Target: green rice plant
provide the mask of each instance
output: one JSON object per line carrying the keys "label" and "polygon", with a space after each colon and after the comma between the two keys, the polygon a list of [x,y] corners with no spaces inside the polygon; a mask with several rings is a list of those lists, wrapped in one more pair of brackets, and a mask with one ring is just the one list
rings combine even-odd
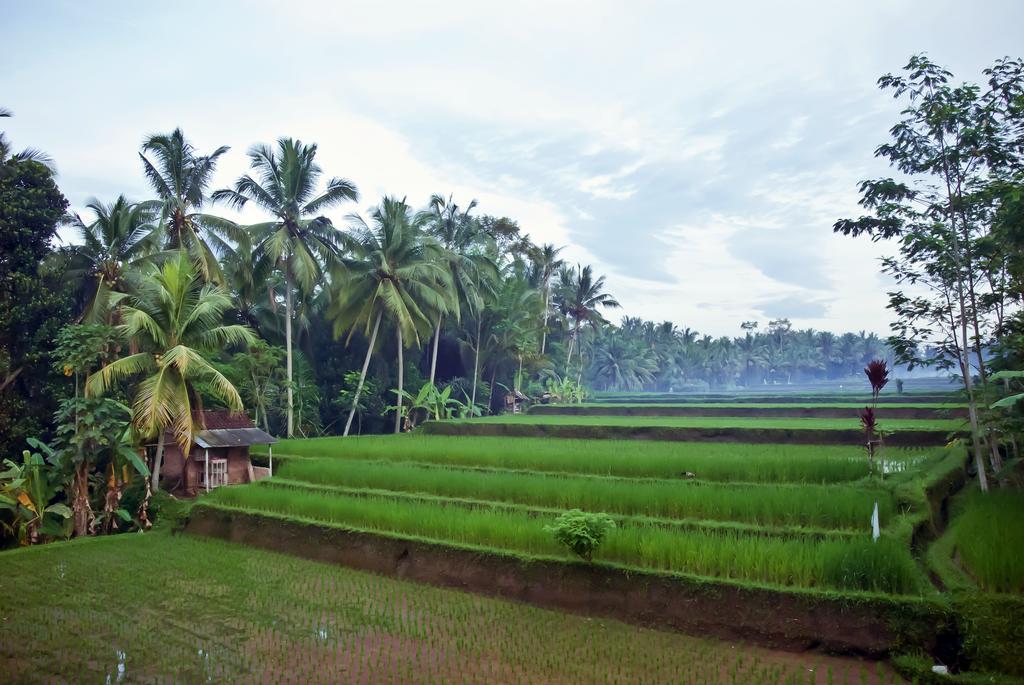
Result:
{"label": "green rice plant", "polygon": [[[592,426],[741,429],[831,430],[856,430],[860,428],[859,419],[855,416],[848,419],[810,418],[731,417],[697,416],[692,417],[632,416],[591,416],[524,414],[503,415],[469,419],[457,419],[449,422],[456,423],[541,425]],[[964,428],[965,422],[961,419],[886,419],[886,431],[913,430],[952,431]]]}
{"label": "green rice plant", "polygon": [[954,524],[955,549],[967,571],[974,577],[982,589],[993,592],[1024,593],[1024,493],[1017,491],[993,491],[988,493],[973,492],[963,504],[963,511]]}
{"label": "green rice plant", "polygon": [[[329,437],[325,438],[282,440],[275,448],[275,455],[343,458],[350,460],[408,461],[463,467],[478,467],[632,477],[679,478],[690,472],[703,481],[838,483],[867,478],[868,471],[861,447],[845,445],[797,445],[691,442],[588,440],[446,436],[406,434],[394,436]],[[893,461],[918,459],[938,452],[934,450],[888,448],[885,456]]]}
{"label": "green rice plant", "polygon": [[442,496],[517,503],[563,509],[580,508],[593,512],[606,511],[622,515],[743,522],[768,526],[794,526],[859,530],[867,530],[874,502],[878,502],[882,524],[886,524],[893,514],[894,502],[890,492],[876,487],[864,488],[815,485],[742,485],[702,482],[683,479],[663,480],[642,480],[587,476],[547,475],[539,473],[470,470],[402,463],[338,459],[287,460],[276,473],[281,478],[324,485],[433,494]]}
{"label": "green rice plant", "polygon": [[[870,401],[871,398],[869,394],[863,401],[829,401],[821,402],[812,400],[788,402],[731,401],[711,402],[702,401],[682,402],[588,402],[577,404],[559,405],[561,404],[535,405],[539,409],[550,407],[554,408],[565,407],[574,409],[605,408],[656,408],[660,409],[683,408],[722,409],[748,408],[753,409],[850,409],[855,411],[863,408],[865,401]],[[882,411],[889,408],[904,408],[925,409],[938,411],[964,409],[967,405],[960,402],[889,402],[882,405]]]}
{"label": "green rice plant", "polygon": [[[417,502],[384,497],[363,497],[254,486],[217,489],[206,501],[223,506],[374,531],[418,537],[464,545],[502,549],[533,555],[564,556],[564,551],[543,529],[543,524],[527,514],[506,509],[468,508],[454,504]],[[840,554],[850,542],[845,540],[750,536],[741,533],[667,528],[648,525],[623,525],[609,532],[601,559],[638,567],[790,586],[862,589],[861,585],[844,586],[845,577],[830,571],[824,561]],[[907,548],[897,544],[885,544],[874,563],[879,571],[878,590],[893,593],[911,593],[919,591],[918,575],[905,572],[914,567]]]}

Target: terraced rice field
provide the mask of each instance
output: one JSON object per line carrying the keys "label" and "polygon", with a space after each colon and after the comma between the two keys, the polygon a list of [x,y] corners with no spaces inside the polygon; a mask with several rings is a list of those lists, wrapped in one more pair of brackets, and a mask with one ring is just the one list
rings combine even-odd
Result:
{"label": "terraced rice field", "polygon": [[0,681],[18,683],[368,683],[657,683],[806,685],[883,684],[904,682],[884,664],[810,654],[793,654],[651,630],[604,619],[595,619],[401,581],[217,541],[154,533],[83,540],[0,554],[3,591],[0,601]]}
{"label": "terraced rice field", "polygon": [[[902,499],[906,484],[918,474],[949,459],[950,449],[883,449],[886,478],[870,478],[862,447],[591,441],[451,437],[415,435],[282,441],[274,450],[280,456],[274,480],[218,491],[204,501],[222,507],[470,547],[503,550],[526,556],[571,559],[543,528],[560,512],[572,508],[611,514],[618,523],[597,556],[602,563],[789,587],[910,594],[926,593],[929,585],[909,552],[909,527],[900,523],[910,505]],[[870,516],[877,503],[883,536],[877,543],[870,540]]]}
{"label": "terraced rice field", "polygon": [[[232,529],[257,546],[263,525],[292,541],[315,529],[316,545],[339,545],[345,555],[332,557],[357,566],[399,574],[409,549],[422,571],[410,576],[431,582],[452,582],[489,594],[492,574],[514,577],[518,569],[541,568],[540,573],[569,573],[560,583],[588,592],[588,569],[605,573],[601,578],[654,578],[697,593],[703,611],[717,612],[716,597],[738,591],[725,610],[749,636],[762,627],[778,638],[794,628],[808,644],[818,641],[820,620],[829,622],[827,643],[876,650],[875,634],[904,614],[918,635],[929,635],[941,617],[936,589],[912,551],[911,538],[932,514],[924,491],[963,469],[962,447],[882,447],[871,472],[856,419],[810,418],[632,416],[604,416],[519,415],[430,423],[406,435],[282,441],[274,446],[275,477],[250,485],[219,489],[201,500],[201,511],[210,512],[195,532],[228,537]],[[718,442],[609,439],[608,425],[627,428],[705,426],[731,430],[786,429],[773,435],[812,430],[839,444],[792,444],[767,440]],[[579,561],[544,528],[569,508],[610,515],[615,524],[589,564]],[[528,425],[572,426],[595,439],[473,436],[470,428]],[[944,435],[960,426],[960,419],[884,419],[885,428]],[[459,564],[489,559],[469,581],[455,569],[444,570],[445,558]],[[880,626],[847,641],[846,620]],[[832,619],[808,618],[804,608],[819,602]],[[579,607],[577,600],[562,597],[544,605]],[[880,538],[872,539],[872,514],[877,506]],[[793,623],[769,627],[779,610]],[[856,606],[871,607],[854,620],[848,612]],[[431,434],[438,425],[453,435]],[[728,618],[715,625],[733,630]],[[637,619],[615,610],[604,614]]]}
{"label": "terraced rice field", "polygon": [[[860,421],[855,415],[847,419],[837,418],[778,418],[711,416],[688,417],[636,416],[578,416],[531,414],[502,415],[452,421],[476,424],[489,424],[569,426],[607,426],[685,428],[746,429],[825,430],[856,430],[860,428]],[[964,427],[965,423],[962,419],[887,419],[882,411],[880,421],[888,431],[953,431]]]}

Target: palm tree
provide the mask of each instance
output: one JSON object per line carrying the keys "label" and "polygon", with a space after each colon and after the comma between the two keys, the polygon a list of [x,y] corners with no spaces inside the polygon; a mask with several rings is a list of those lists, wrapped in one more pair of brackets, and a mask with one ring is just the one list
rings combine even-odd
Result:
{"label": "palm tree", "polygon": [[556,248],[553,244],[547,243],[539,247],[534,256],[534,268],[537,274],[540,286],[543,304],[543,313],[540,354],[545,354],[546,348],[547,328],[551,306],[551,281],[553,277],[564,264],[564,260],[557,257],[565,247]]}
{"label": "palm tree", "polygon": [[272,264],[284,273],[286,363],[287,369],[287,436],[292,437],[294,430],[293,361],[293,328],[295,288],[303,295],[311,294],[316,285],[323,281],[324,269],[338,260],[344,239],[342,234],[321,211],[345,202],[358,200],[358,191],[353,182],[340,178],[331,178],[321,192],[317,189],[323,172],[315,160],[317,146],[288,138],[280,138],[275,149],[264,145],[256,145],[249,151],[250,165],[257,176],[245,175],[237,180],[233,189],[219,190],[213,194],[214,201],[224,201],[239,210],[251,202],[274,216],[274,220],[249,227],[252,237],[254,259]]}
{"label": "palm tree", "polygon": [[153,209],[148,203],[132,204],[121,194],[113,203],[106,205],[94,199],[87,206],[96,217],[87,225],[78,214],[69,214],[63,222],[78,231],[80,244],[74,246],[69,277],[82,277],[89,301],[83,315],[87,320],[97,321],[109,314],[109,294],[114,291],[125,291],[127,274],[138,269],[158,248],[159,232],[153,221],[156,217]]}
{"label": "palm tree", "polygon": [[564,268],[560,271],[560,281],[558,287],[561,311],[573,322],[566,362],[566,373],[568,373],[574,349],[581,349],[579,336],[583,324],[593,327],[608,322],[600,315],[599,308],[617,308],[621,305],[609,294],[604,291],[604,275],[594,280],[591,266],[582,267],[577,265],[576,269]]}
{"label": "palm tree", "polygon": [[158,488],[165,442],[165,431],[169,429],[187,459],[196,430],[192,408],[201,409],[201,399],[193,384],[203,382],[205,391],[234,410],[242,410],[243,404],[236,388],[209,361],[210,355],[229,346],[253,344],[255,337],[245,325],[223,325],[223,315],[231,306],[231,298],[221,287],[203,282],[187,252],[180,251],[161,266],[152,265],[133,295],[114,293],[110,299],[120,306],[123,323],[117,328],[137,352],[112,362],[90,376],[86,385],[86,395],[101,395],[120,379],[144,374],[136,387],[132,405],[134,426],[142,436],[157,437],[157,450],[152,471],[152,489]]}
{"label": "palm tree", "polygon": [[[470,217],[470,213],[476,206],[476,200],[471,201],[464,211],[450,197],[446,200],[442,195],[432,195],[430,202],[430,209],[426,216],[426,232],[437,240],[443,251],[443,258],[447,263],[454,289],[452,293],[450,309],[459,320],[463,306],[472,317],[483,307],[483,292],[497,276],[497,267],[486,252],[488,237]],[[431,357],[430,382],[435,383],[437,355],[440,335],[444,313],[439,313],[435,327]]]}
{"label": "palm tree", "polygon": [[[159,198],[153,205],[159,208],[160,222],[165,231],[166,247],[171,250],[184,249],[189,252],[205,280],[222,282],[222,275],[218,261],[218,253],[223,254],[231,250],[229,239],[237,240],[239,229],[233,222],[201,212],[206,200],[206,190],[215,170],[218,158],[229,150],[228,146],[221,146],[209,155],[200,155],[185,138],[182,129],[178,128],[169,134],[153,134],[144,141],[139,155],[147,178]],[[147,153],[153,157],[152,161],[147,157]]]}
{"label": "palm tree", "polygon": [[375,348],[382,319],[386,316],[397,332],[398,390],[395,432],[400,432],[404,365],[403,348],[413,342],[419,344],[421,331],[429,330],[434,316],[447,310],[450,301],[445,289],[451,288],[450,273],[440,259],[439,245],[426,239],[422,228],[422,216],[415,216],[404,200],[385,197],[371,215],[372,226],[357,216],[351,217],[354,225],[352,237],[354,258],[345,260],[344,267],[338,269],[333,282],[332,300],[328,307],[328,317],[333,320],[335,335],[340,336],[347,332],[349,340],[359,328],[368,336],[369,343],[343,435],[348,436],[354,418],[372,354]]}
{"label": "palm tree", "polygon": [[[35,148],[26,148],[18,152],[13,152],[12,144],[4,132],[0,131],[0,167],[9,162],[22,162],[29,161],[41,164],[51,171],[51,173],[56,173],[55,163],[49,155]],[[13,116],[13,112],[0,106],[0,118],[8,118]],[[0,168],[0,177],[8,171]]]}

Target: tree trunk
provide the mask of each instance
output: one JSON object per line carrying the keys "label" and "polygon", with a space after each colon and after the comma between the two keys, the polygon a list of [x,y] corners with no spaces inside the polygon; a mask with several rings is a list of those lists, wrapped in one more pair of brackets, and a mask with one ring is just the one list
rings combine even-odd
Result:
{"label": "tree trunk", "polygon": [[493,371],[490,383],[490,388],[488,404],[488,412],[491,412],[493,405],[493,399],[495,382],[496,378],[497,368],[496,365]]}
{"label": "tree trunk", "polygon": [[404,351],[404,346],[402,333],[400,325],[398,327],[398,349],[397,353],[398,361],[398,378],[395,426],[394,433],[400,433],[402,424],[402,411],[403,399],[402,395],[403,387],[404,361],[403,355]]}
{"label": "tree trunk", "polygon": [[89,465],[88,460],[84,460],[76,466],[74,478],[74,499],[73,503],[74,519],[74,535],[78,537],[84,536],[90,533],[93,523],[93,515],[88,494],[88,485]]}
{"label": "tree trunk", "polygon": [[440,333],[442,321],[442,317],[440,315],[436,325],[433,343],[432,355],[429,380],[431,384],[435,385],[436,368]]}
{"label": "tree trunk", "polygon": [[294,421],[293,414],[293,389],[292,385],[293,377],[292,325],[293,310],[292,290],[291,263],[288,259],[285,264],[286,314],[286,356],[287,378],[287,430],[286,434],[289,439],[293,436]]}
{"label": "tree trunk", "polygon": [[478,316],[476,341],[475,348],[474,371],[470,404],[471,408],[475,407],[476,395],[479,373],[479,364],[481,341],[481,335],[482,319]]}
{"label": "tree trunk", "polygon": [[348,436],[356,410],[367,373],[369,364],[380,324],[382,316],[382,311],[379,311],[376,318],[369,342],[369,344],[362,368],[359,382],[354,397],[353,403],[344,431],[343,436]]}
{"label": "tree trunk", "polygon": [[541,355],[545,354],[546,346],[546,341],[547,325],[549,318],[550,297],[549,286],[545,283],[544,294],[544,311],[542,323],[542,337],[540,349],[540,353]]}
{"label": "tree trunk", "polygon": [[165,430],[161,427],[159,434],[156,453],[154,459],[151,477],[151,487],[153,491],[159,491],[159,481],[165,446]]}

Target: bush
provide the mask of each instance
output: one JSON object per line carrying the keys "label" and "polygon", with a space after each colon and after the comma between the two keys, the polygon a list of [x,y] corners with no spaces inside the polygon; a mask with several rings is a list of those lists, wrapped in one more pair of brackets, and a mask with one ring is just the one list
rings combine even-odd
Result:
{"label": "bush", "polygon": [[553,525],[545,526],[544,530],[552,534],[559,543],[565,545],[574,553],[589,562],[592,558],[593,552],[599,547],[608,531],[614,528],[615,524],[611,517],[602,513],[589,513],[574,509],[564,513],[558,517]]}

